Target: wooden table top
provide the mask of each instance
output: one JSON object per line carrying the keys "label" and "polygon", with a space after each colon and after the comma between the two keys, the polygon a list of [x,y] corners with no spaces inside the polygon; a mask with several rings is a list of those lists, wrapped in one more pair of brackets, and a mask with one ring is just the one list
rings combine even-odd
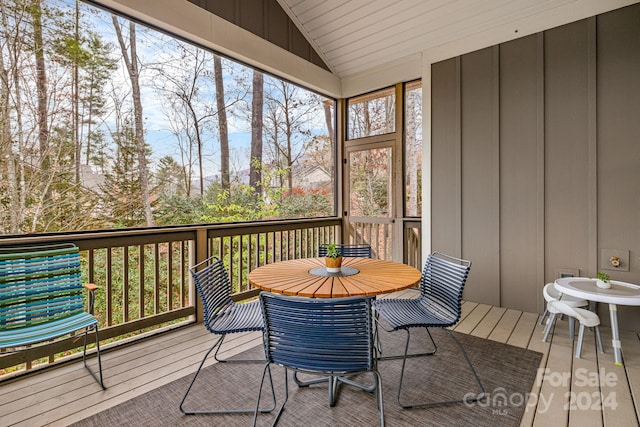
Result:
{"label": "wooden table top", "polygon": [[325,298],[333,298],[353,296],[370,296],[392,292],[408,288],[418,283],[421,277],[420,271],[413,267],[403,264],[390,261],[365,258],[344,257],[341,266],[357,269],[357,273],[342,277],[335,275],[326,277],[312,274],[310,270],[325,266],[325,258],[307,258],[278,262],[262,266],[249,273],[249,283],[256,288],[276,293],[308,297]]}

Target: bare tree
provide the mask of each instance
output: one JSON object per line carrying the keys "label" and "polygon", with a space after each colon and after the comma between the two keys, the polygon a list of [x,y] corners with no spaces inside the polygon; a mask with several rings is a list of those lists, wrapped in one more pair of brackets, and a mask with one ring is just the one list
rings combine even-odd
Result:
{"label": "bare tree", "polygon": [[42,160],[42,168],[46,171],[48,168],[48,140],[49,136],[48,127],[48,113],[47,102],[48,104],[46,65],[45,61],[42,31],[42,10],[40,6],[40,0],[33,0],[31,4],[30,11],[33,22],[33,52],[35,57],[36,67],[36,80],[38,107],[38,137],[40,148],[40,153]]}
{"label": "bare tree", "polygon": [[[191,183],[196,167],[199,175],[201,197],[205,192],[205,180],[207,172],[205,165],[209,153],[206,148],[207,142],[215,138],[220,141],[220,161],[223,180],[231,185],[231,163],[228,132],[227,115],[246,109],[234,109],[235,104],[241,104],[249,90],[245,82],[246,78],[244,74],[236,75],[233,66],[227,69],[221,58],[199,48],[174,40],[167,43],[161,62],[145,65],[156,74],[152,80],[154,88],[161,93],[166,101],[162,103],[162,110],[166,117],[171,132],[176,136],[182,165],[188,178],[185,184],[187,194],[191,194]],[[216,96],[216,103],[212,104],[211,99]],[[230,85],[225,79],[236,82]]]}
{"label": "bare tree", "polygon": [[[5,228],[9,233],[18,233],[22,231],[26,206],[27,194],[25,180],[25,137],[26,133],[23,127],[23,115],[22,108],[16,108],[23,105],[20,87],[20,71],[21,67],[20,58],[25,58],[22,54],[25,42],[21,24],[26,20],[26,10],[15,9],[11,27],[9,23],[8,16],[10,12],[8,3],[0,1],[0,9],[2,13],[2,24],[4,40],[2,50],[6,48],[8,64],[2,64],[3,76],[3,93],[7,98],[6,102],[2,104],[3,115],[13,109],[16,118],[13,122],[3,119],[2,144],[0,151],[3,160],[0,164],[6,165],[7,186],[9,202],[9,209],[4,210],[9,216],[9,226]],[[13,125],[15,132],[10,131]]]}
{"label": "bare tree", "polygon": [[329,139],[332,144],[335,142],[334,126],[333,125],[334,122],[332,113],[334,109],[334,101],[326,99],[322,101],[322,106],[323,106],[325,122],[327,129]]}
{"label": "bare tree", "polygon": [[141,93],[139,81],[140,76],[139,72],[137,50],[135,25],[131,20],[129,23],[129,46],[130,54],[127,48],[118,19],[115,15],[111,15],[116,34],[119,43],[129,76],[132,87],[132,92],[134,111],[134,120],[135,138],[137,142],[137,147],[138,163],[140,178],[141,194],[146,222],[146,226],[154,226],[154,221],[151,208],[148,171],[146,155],[146,146],[144,137],[143,114],[142,110]]}
{"label": "bare tree", "polygon": [[[177,138],[181,157],[182,166],[185,172],[184,190],[187,195],[191,195],[191,181],[193,177],[192,169],[197,161],[200,186],[200,196],[204,193],[204,155],[205,133],[211,120],[217,115],[201,98],[206,78],[210,75],[211,55],[201,49],[192,46],[181,44],[168,46],[168,51],[176,50],[177,54],[176,60],[178,66],[172,67],[170,61],[160,64],[154,64],[151,68],[158,76],[154,84],[155,88],[167,99],[168,103],[163,109],[164,113],[168,120],[171,131]],[[197,155],[193,154],[196,149]]]}
{"label": "bare tree", "polygon": [[75,7],[75,39],[76,49],[74,49],[74,60],[72,61],[73,83],[72,91],[73,93],[72,97],[73,107],[72,127],[75,150],[74,156],[75,170],[75,184],[79,186],[80,182],[81,146],[79,131],[79,79],[79,70],[80,66],[79,61],[80,60],[79,55],[80,51],[79,47],[80,41],[80,17],[79,2],[76,2]]}
{"label": "bare tree", "polygon": [[257,200],[260,185],[262,181],[262,164],[263,138],[262,134],[263,130],[263,115],[264,93],[264,81],[262,72],[254,70],[253,74],[252,93],[253,91],[252,102],[251,131],[250,175],[250,186],[256,189],[255,199]]}
{"label": "bare tree", "polygon": [[220,143],[221,180],[222,190],[230,190],[229,161],[229,145],[227,119],[227,115],[225,102],[224,85],[222,70],[222,62],[220,56],[214,54],[214,76],[216,91],[216,102],[218,114],[218,123]]}
{"label": "bare tree", "polygon": [[312,140],[311,132],[314,117],[318,112],[319,104],[313,100],[311,94],[303,93],[296,85],[280,80],[270,80],[269,88],[265,96],[267,105],[266,110],[267,117],[265,121],[268,125],[266,131],[270,145],[272,160],[284,175],[286,183],[282,183],[291,191],[293,187],[293,166],[300,158],[304,156]]}

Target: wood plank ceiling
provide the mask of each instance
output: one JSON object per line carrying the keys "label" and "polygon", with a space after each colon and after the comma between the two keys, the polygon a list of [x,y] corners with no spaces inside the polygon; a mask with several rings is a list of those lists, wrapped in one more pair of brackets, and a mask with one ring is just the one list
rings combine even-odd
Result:
{"label": "wood plank ceiling", "polygon": [[[322,0],[277,0],[334,73],[341,77],[356,75],[380,65],[397,61],[446,44],[477,36],[489,30],[513,23],[509,31],[517,33],[518,25],[553,15],[554,9],[566,11],[567,6],[579,8],[587,2],[582,0]],[[602,4],[609,3],[612,8],[621,7],[617,1],[601,0]]]}

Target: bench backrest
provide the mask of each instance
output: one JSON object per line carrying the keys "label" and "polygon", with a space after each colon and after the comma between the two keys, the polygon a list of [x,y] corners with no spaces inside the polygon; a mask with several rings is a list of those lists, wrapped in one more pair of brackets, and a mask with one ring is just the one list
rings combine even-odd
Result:
{"label": "bench backrest", "polygon": [[57,245],[53,246],[24,247],[0,250],[0,329],[12,329],[35,325],[66,317],[83,311],[83,289],[81,277],[79,249],[74,245]]}

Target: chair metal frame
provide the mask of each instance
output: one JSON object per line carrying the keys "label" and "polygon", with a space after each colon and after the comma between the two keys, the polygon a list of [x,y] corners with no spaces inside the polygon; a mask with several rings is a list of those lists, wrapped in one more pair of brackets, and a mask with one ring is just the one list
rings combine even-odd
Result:
{"label": "chair metal frame", "polygon": [[[241,304],[235,303],[231,298],[231,283],[226,269],[222,261],[216,257],[211,257],[190,268],[190,272],[203,305],[204,318],[203,323],[207,330],[213,334],[220,335],[213,345],[205,354],[196,372],[181,401],[179,408],[184,415],[203,414],[253,414],[256,409],[237,409],[193,410],[185,409],[184,404],[206,360],[215,348],[214,359],[221,363],[264,363],[265,359],[219,359],[218,353],[227,334],[255,331],[264,332],[264,326],[260,302],[256,300]],[[276,403],[273,383],[270,375],[271,387],[274,398],[273,407],[266,409],[261,409],[260,412],[268,413],[275,409]]]}
{"label": "chair metal frame", "polygon": [[337,399],[338,385],[342,376],[370,371],[374,377],[377,407],[379,412],[380,424],[385,426],[381,378],[377,369],[371,303],[372,297],[353,297],[329,299],[313,299],[262,292],[260,296],[265,324],[264,340],[266,359],[256,403],[253,423],[255,427],[265,375],[271,372],[271,363],[284,367],[285,382],[285,397],[273,423],[277,423],[289,398],[287,375],[288,370],[317,374],[328,374],[328,384],[329,406],[335,406]]}
{"label": "chair metal frame", "polygon": [[[402,408],[428,407],[454,403],[482,401],[485,397],[485,390],[476,371],[463,346],[451,331],[447,328],[453,326],[459,321],[461,314],[462,293],[471,267],[471,261],[458,258],[438,252],[434,252],[429,255],[424,267],[420,283],[420,297],[410,299],[390,298],[382,298],[373,302],[373,307],[376,313],[376,318],[382,317],[391,329],[381,327],[390,332],[403,330],[407,333],[404,354],[380,357],[380,360],[403,359],[398,389],[397,400]],[[434,402],[402,403],[401,394],[407,358],[429,356],[435,354],[438,349],[429,329],[433,327],[443,328],[449,335],[462,353],[481,391],[473,397],[466,397],[462,399]],[[433,346],[431,351],[420,353],[408,354],[410,339],[410,328],[425,328]]]}
{"label": "chair metal frame", "polygon": [[[84,331],[83,364],[97,383],[105,390],[101,360],[98,321],[93,314],[96,288],[94,284],[83,284],[81,280],[81,269],[79,248],[71,243],[14,247],[0,249],[0,353],[15,353],[29,346],[46,342]],[[87,338],[90,331],[94,331],[99,374],[95,373],[87,363]],[[84,310],[83,292],[86,288],[88,292],[88,310]]]}
{"label": "chair metal frame", "polygon": [[[360,243],[358,244],[336,244],[336,249],[341,253],[343,257],[353,257],[372,258],[372,249],[370,244],[364,243]],[[327,253],[327,244],[321,244],[318,249],[318,257],[325,257]]]}

